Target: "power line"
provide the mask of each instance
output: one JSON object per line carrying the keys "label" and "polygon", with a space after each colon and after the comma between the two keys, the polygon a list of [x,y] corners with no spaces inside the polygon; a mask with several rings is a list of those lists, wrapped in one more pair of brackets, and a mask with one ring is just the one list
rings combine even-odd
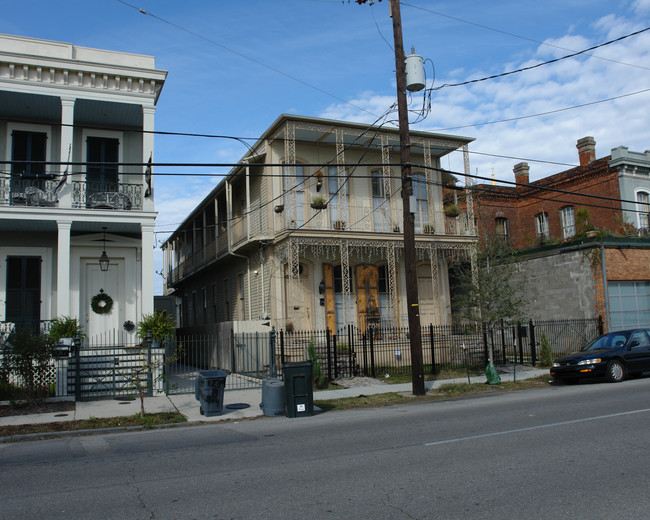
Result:
{"label": "power line", "polygon": [[156,15],[142,8],[139,8],[123,0],[116,0],[119,2],[147,16],[149,16],[157,20],[205,41],[220,48],[285,77],[289,79],[328,96],[352,107],[367,113],[377,118],[377,115],[348,101],[307,82],[297,77],[282,71],[220,43],[191,30]]}
{"label": "power line", "polygon": [[440,86],[427,89],[427,91],[437,91],[449,87],[465,86],[466,85],[504,77],[515,74],[535,69],[540,67],[558,62],[563,60],[581,55],[593,50],[621,41],[625,39],[645,32],[650,31],[650,27],[648,27],[598,45],[558,58],[539,63],[531,66],[519,68],[515,70],[489,76],[481,78],[469,80],[457,83],[446,83]]}
{"label": "power line", "polygon": [[[453,20],[509,36],[546,46],[569,52],[576,52],[575,50],[556,45],[543,41],[537,40],[510,32],[498,29],[485,25],[449,15],[428,9],[403,2],[399,2],[403,5]],[[635,64],[632,64],[595,55],[590,55],[591,57],[627,66],[646,70],[650,70],[650,68]]]}

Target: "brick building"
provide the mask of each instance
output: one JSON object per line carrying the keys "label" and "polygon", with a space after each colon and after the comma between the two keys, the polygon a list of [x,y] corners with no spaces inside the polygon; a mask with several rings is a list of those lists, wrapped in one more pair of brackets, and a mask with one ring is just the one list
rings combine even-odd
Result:
{"label": "brick building", "polygon": [[515,184],[511,186],[485,184],[474,186],[474,210],[480,238],[495,234],[507,240],[521,254],[517,274],[525,283],[528,302],[526,311],[531,318],[548,319],[574,317],[589,318],[601,315],[609,331],[640,326],[650,326],[650,241],[647,237],[650,206],[650,152],[631,152],[623,146],[612,149],[611,155],[597,159],[594,138],[586,137],[577,141],[579,166],[530,183],[528,163],[520,163],[514,166]]}
{"label": "brick building", "polygon": [[597,159],[594,138],[586,137],[577,142],[580,165],[533,182],[529,181],[530,167],[525,161],[514,166],[514,186],[481,184],[474,186],[474,211],[479,227],[479,234],[483,236],[495,234],[504,237],[516,249],[520,249],[569,240],[578,232],[592,227],[618,234],[636,229],[647,229],[650,198],[650,152],[639,153],[631,152],[624,146],[613,149],[611,155]]}

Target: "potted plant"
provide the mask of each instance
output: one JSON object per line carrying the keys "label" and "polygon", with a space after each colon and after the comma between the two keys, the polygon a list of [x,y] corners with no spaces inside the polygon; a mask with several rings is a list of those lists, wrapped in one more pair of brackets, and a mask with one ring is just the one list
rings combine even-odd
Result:
{"label": "potted plant", "polygon": [[434,234],[434,230],[433,226],[429,225],[425,225],[424,227],[423,225],[423,233],[426,234]]}
{"label": "potted plant", "polygon": [[346,224],[346,222],[341,220],[338,220],[333,223],[333,225],[334,229],[340,231],[345,230]]}
{"label": "potted plant", "polygon": [[451,217],[457,217],[459,214],[459,209],[457,205],[455,204],[451,204],[444,207],[444,211],[446,216]]}
{"label": "potted plant", "polygon": [[164,339],[173,335],[175,330],[175,325],[172,317],[163,312],[155,312],[152,314],[147,314],[143,315],[141,320],[137,323],[137,333],[139,338],[143,341],[150,335],[156,348]]}
{"label": "potted plant", "polygon": [[321,210],[327,208],[327,203],[324,197],[320,196],[316,196],[312,198],[311,207],[314,209]]}
{"label": "potted plant", "polygon": [[55,357],[67,357],[70,352],[70,348],[77,335],[82,340],[86,337],[83,331],[83,327],[76,318],[66,316],[62,316],[56,318],[50,322],[49,330],[47,334],[53,345],[54,353]]}

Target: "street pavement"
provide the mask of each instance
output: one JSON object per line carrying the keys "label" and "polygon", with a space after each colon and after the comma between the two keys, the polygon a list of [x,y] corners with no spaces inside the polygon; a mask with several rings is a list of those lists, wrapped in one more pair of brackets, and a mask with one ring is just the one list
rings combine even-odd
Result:
{"label": "street pavement", "polygon": [[[189,423],[205,423],[232,420],[251,419],[265,415],[260,407],[262,399],[262,388],[234,390],[224,391],[223,404],[223,412],[219,415],[207,417],[200,414],[200,406],[194,394],[162,395],[144,398],[145,413],[173,412],[177,411],[184,415]],[[101,418],[128,416],[140,412],[140,399],[130,400],[117,398],[92,401],[76,402],[75,410],[60,412],[0,417],[0,426],[9,425],[36,424],[77,420],[86,420],[92,417]],[[396,384],[389,384],[365,378],[359,378],[355,386],[335,390],[315,391],[313,395],[314,401],[344,398],[394,392],[412,392],[412,383]],[[548,369],[540,369],[518,366],[514,372],[510,366],[505,373],[500,370],[501,381],[523,380],[548,373]],[[449,383],[467,383],[467,377],[455,379],[444,379],[424,382],[427,391]],[[486,376],[471,377],[471,383],[486,383]]]}

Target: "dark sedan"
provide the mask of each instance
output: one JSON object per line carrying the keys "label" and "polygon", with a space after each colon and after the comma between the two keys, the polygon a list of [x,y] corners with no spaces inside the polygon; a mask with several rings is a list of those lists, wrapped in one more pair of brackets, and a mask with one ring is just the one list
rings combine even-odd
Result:
{"label": "dark sedan", "polygon": [[574,382],[581,378],[590,377],[604,377],[611,382],[619,382],[623,380],[630,374],[639,374],[650,370],[650,329],[633,329],[623,331],[613,332],[602,336],[589,344],[579,351],[555,360],[550,371],[551,376],[556,380],[567,382]]}

